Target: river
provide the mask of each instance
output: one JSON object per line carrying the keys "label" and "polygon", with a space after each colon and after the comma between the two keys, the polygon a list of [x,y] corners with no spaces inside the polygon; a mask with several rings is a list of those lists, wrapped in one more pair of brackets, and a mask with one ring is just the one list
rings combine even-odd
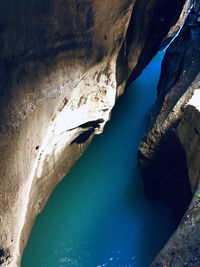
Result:
{"label": "river", "polygon": [[32,231],[22,262],[22,267],[135,267],[147,267],[165,243],[174,230],[174,224],[170,210],[160,202],[156,201],[152,202],[144,196],[142,179],[138,171],[136,154],[139,143],[147,127],[149,114],[156,96],[156,88],[159,76],[163,52],[159,52],[142,74],[125,92],[123,96],[119,98],[113,110],[111,121],[107,123],[103,134],[95,138],[88,149],[69,174],[52,194],[43,212],[38,217]]}

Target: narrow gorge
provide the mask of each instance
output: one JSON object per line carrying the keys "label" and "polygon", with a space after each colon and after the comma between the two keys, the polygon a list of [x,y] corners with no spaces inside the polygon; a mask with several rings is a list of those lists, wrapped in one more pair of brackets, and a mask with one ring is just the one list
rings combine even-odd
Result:
{"label": "narrow gorge", "polygon": [[124,92],[118,100],[112,112],[111,120],[106,125],[103,134],[95,137],[92,143],[82,157],[73,168],[64,181],[59,185],[50,198],[42,213],[38,216],[31,233],[22,261],[22,267],[52,267],[56,266],[63,267],[90,267],[97,266],[101,267],[130,266],[145,267],[151,262],[175,229],[175,224],[170,210],[164,205],[158,201],[151,201],[144,196],[144,190],[137,164],[137,149],[140,141],[148,125],[148,115],[155,100],[157,83],[159,78],[161,63],[164,53],[160,51],[138,79]]}
{"label": "narrow gorge", "polygon": [[[170,44],[164,57],[155,106],[151,113],[151,120],[149,130],[142,143],[138,152],[138,159],[144,182],[146,195],[151,198],[162,200],[173,212],[178,228],[151,266],[181,266],[200,266],[199,219],[200,192],[199,187],[199,113],[200,105],[199,82],[200,32],[199,19],[200,5],[199,1],[171,0],[125,0],[103,1],[93,0],[45,0],[41,1],[23,0],[1,0],[0,7],[0,178],[0,266],[20,267],[23,253],[36,217],[43,209],[52,192],[61,180],[71,178],[67,174],[86,149],[95,135],[101,134],[107,121],[112,120],[111,112],[117,99],[141,73],[160,49]],[[146,90],[148,95],[148,81]],[[135,122],[130,120],[130,124]]]}

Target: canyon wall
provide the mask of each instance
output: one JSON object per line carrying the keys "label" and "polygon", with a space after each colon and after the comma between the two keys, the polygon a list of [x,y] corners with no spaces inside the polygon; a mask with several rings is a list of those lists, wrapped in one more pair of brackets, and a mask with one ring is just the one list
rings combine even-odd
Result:
{"label": "canyon wall", "polygon": [[184,4],[185,0],[136,0],[116,0],[112,1],[104,0],[45,0],[41,1],[23,0],[0,0],[0,156],[0,266],[18,266],[32,226],[36,216],[43,208],[50,194],[57,184],[67,173],[86,148],[95,134],[100,134],[103,130],[105,123],[109,120],[112,108],[118,95],[122,94],[127,80],[131,81],[136,78],[158,50],[163,39],[178,19]]}
{"label": "canyon wall", "polygon": [[174,267],[181,266],[193,267],[200,266],[200,187],[199,183],[200,167],[200,59],[200,26],[196,21],[198,15],[196,11],[192,11],[189,15],[180,33],[173,43],[168,47],[162,66],[162,70],[160,80],[158,87],[157,99],[151,119],[151,125],[148,133],[145,137],[138,152],[140,167],[144,179],[146,195],[154,199],[159,198],[163,200],[166,204],[170,206],[177,222],[178,227],[164,248],[159,254],[151,266],[159,266]]}

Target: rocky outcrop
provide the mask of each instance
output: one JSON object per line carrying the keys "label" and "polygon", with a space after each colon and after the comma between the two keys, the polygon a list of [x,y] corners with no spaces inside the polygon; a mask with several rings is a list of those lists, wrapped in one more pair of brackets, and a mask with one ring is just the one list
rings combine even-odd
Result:
{"label": "rocky outcrop", "polygon": [[122,93],[127,80],[133,70],[132,79],[138,75],[156,52],[163,39],[170,29],[177,21],[185,1],[135,0],[110,1],[102,0],[45,0],[41,1],[23,0],[0,0],[0,7],[0,150],[0,266],[18,266],[33,223],[36,216],[42,209],[55,186],[67,173],[86,148],[94,135],[102,132],[105,124],[108,120],[117,96]]}
{"label": "rocky outcrop", "polygon": [[[148,196],[155,198],[159,197],[168,204],[171,208],[179,225],[177,229],[164,248],[152,264],[152,266],[168,266],[173,267],[182,266],[193,267],[200,266],[200,245],[199,241],[200,227],[200,189],[199,185],[200,165],[200,78],[200,35],[194,38],[194,28],[190,21],[196,16],[196,12],[191,12],[180,34],[167,50],[163,63],[161,76],[158,88],[157,100],[151,120],[151,126],[141,145],[138,154],[141,171],[143,175],[145,184],[145,189]],[[200,26],[197,25],[196,30],[197,34]]]}
{"label": "rocky outcrop", "polygon": [[118,57],[117,62],[117,76],[118,92],[122,88],[124,88],[125,82],[127,86],[134,80],[135,80],[152,58],[158,51],[163,39],[168,33],[172,25],[174,26],[178,24],[181,25],[179,21],[180,14],[183,9],[185,1],[163,0],[162,2],[156,1],[148,1],[142,0],[140,1],[136,1],[131,18],[129,24],[123,45]]}

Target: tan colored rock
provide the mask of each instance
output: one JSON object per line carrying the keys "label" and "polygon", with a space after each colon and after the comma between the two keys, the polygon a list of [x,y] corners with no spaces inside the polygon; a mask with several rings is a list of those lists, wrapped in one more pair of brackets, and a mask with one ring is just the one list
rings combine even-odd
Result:
{"label": "tan colored rock", "polygon": [[[180,14],[184,1],[162,1],[156,0],[144,1],[138,0],[135,5],[135,0],[112,1],[102,0],[45,0],[41,1],[23,0],[0,0],[0,156],[0,265],[13,267],[19,266],[22,253],[27,241],[29,233],[36,216],[42,209],[55,186],[67,173],[89,144],[94,134],[100,134],[105,124],[108,120],[117,95],[123,91],[126,82],[134,67],[136,71],[134,77],[138,75],[156,52],[165,35],[176,22]],[[160,22],[159,13],[167,17],[166,22]]]}

